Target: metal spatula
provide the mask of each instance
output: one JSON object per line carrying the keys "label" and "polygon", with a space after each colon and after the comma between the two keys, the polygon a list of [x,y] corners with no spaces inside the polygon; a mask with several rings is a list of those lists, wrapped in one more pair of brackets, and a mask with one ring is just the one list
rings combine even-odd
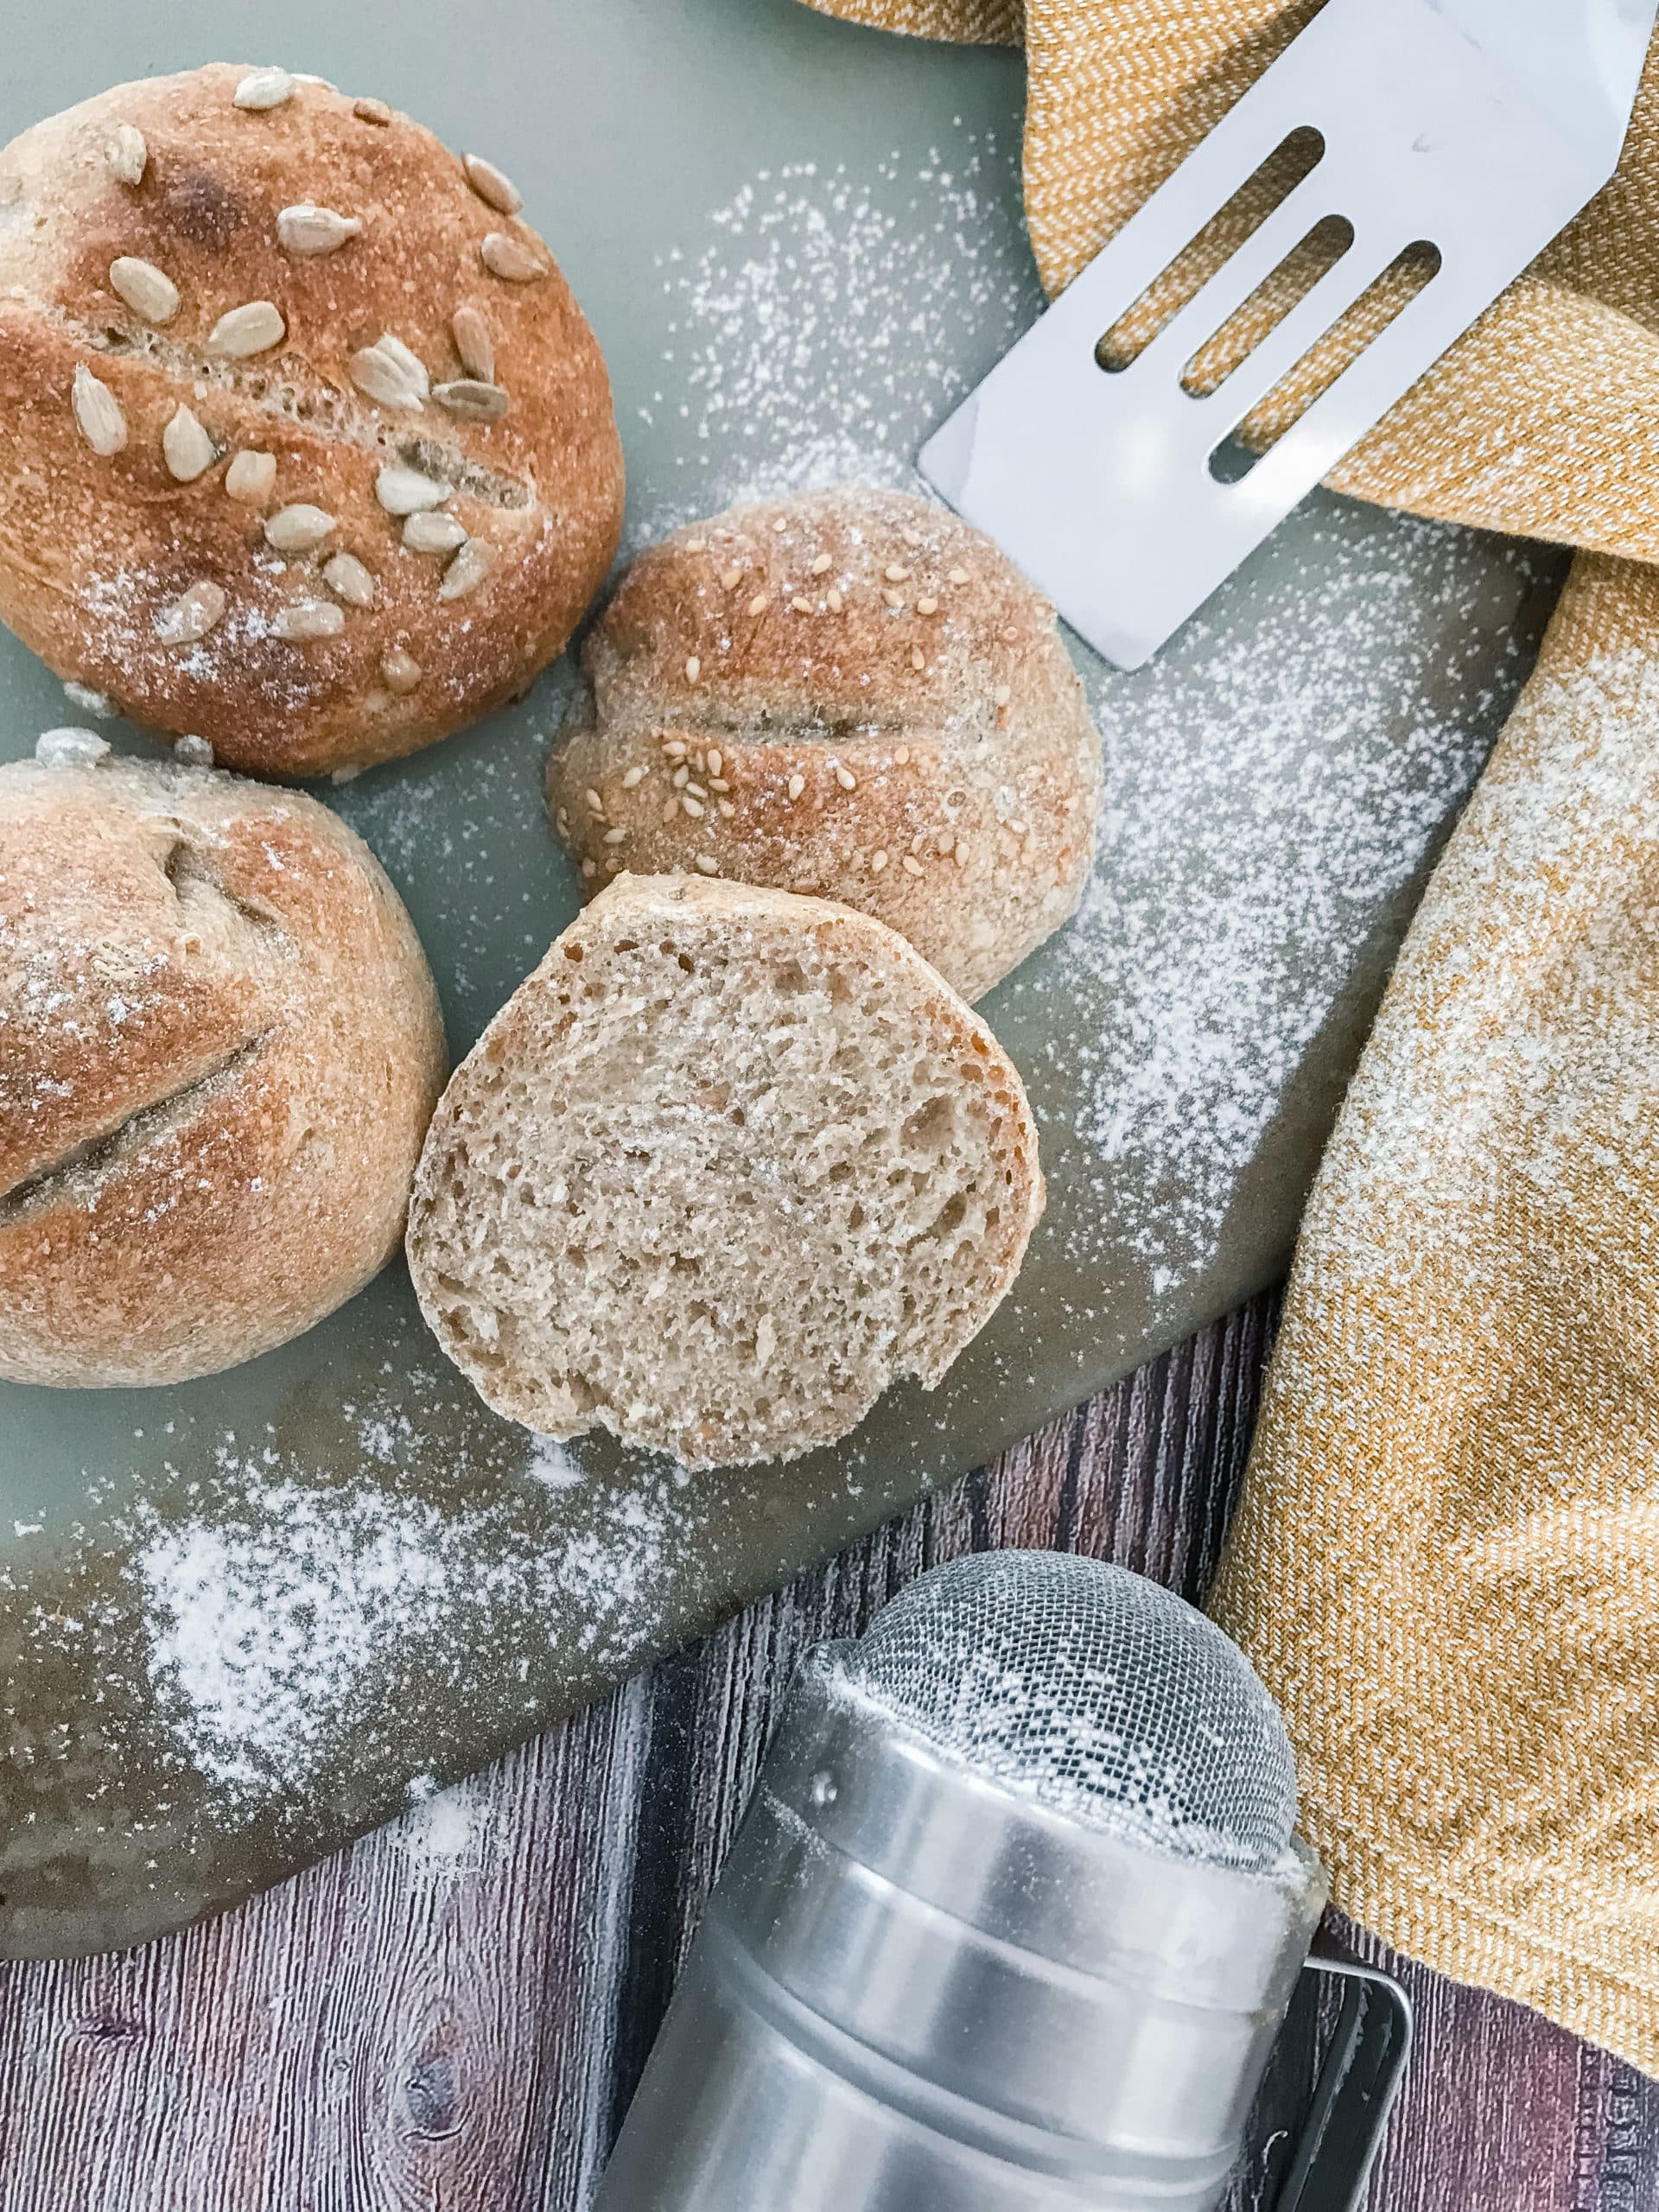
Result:
{"label": "metal spatula", "polygon": [[[1320,13],[922,449],[921,471],[948,502],[994,537],[1097,651],[1126,669],[1147,660],[1612,175],[1628,127],[1659,0],[1329,0]],[[1173,262],[1260,170],[1300,150],[1303,174],[1243,243],[1127,363],[1104,344],[1158,280]],[[1234,434],[1351,308],[1376,325],[1376,285],[1397,262],[1415,270],[1421,288],[1259,459]],[[1195,361],[1230,324],[1289,256],[1323,239],[1329,267],[1219,384],[1194,377]]]}

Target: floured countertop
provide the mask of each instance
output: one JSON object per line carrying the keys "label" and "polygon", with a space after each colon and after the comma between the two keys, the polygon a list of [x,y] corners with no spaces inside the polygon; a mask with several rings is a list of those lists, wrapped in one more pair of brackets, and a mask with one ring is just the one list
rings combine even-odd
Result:
{"label": "floured countertop", "polygon": [[[0,1952],[72,1951],[135,1940],[267,1884],[496,1754],[666,1648],[1118,1375],[1282,1270],[1311,1172],[1422,875],[1522,681],[1560,569],[1556,557],[1317,497],[1152,668],[1126,677],[1077,652],[1106,750],[1108,796],[1100,860],[1079,918],[982,1007],[1025,1071],[1041,1127],[1051,1205],[1016,1292],[937,1394],[894,1393],[845,1446],[786,1468],[693,1477],[596,1442],[555,1448],[494,1420],[435,1349],[397,1268],[311,1335],[234,1373],[171,1391],[60,1394],[0,1385],[0,1661],[10,1756],[0,1774]],[[406,106],[455,145],[483,147],[516,178],[607,349],[630,469],[629,547],[740,498],[855,478],[914,486],[914,448],[1039,308],[1018,209],[1020,61],[1007,53],[906,45],[815,16],[790,0],[572,1],[483,16],[465,70],[435,0],[407,0],[397,41],[309,0],[284,12],[282,60]],[[378,851],[407,899],[435,969],[459,1056],[575,908],[574,874],[545,827],[540,769],[569,683],[558,669],[517,709],[416,758],[323,791]],[[111,81],[270,42],[266,17],[188,0],[159,35],[99,4],[97,37],[25,54],[0,88],[0,137]],[[3,753],[22,755],[41,728],[86,715],[17,644],[0,639]],[[563,93],[552,119],[523,54],[556,51]]]}

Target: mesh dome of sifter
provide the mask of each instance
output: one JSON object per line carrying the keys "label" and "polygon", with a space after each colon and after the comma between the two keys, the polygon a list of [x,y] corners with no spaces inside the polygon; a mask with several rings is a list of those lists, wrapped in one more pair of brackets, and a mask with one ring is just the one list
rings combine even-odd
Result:
{"label": "mesh dome of sifter", "polygon": [[949,1758],[1083,1823],[1122,1833],[1164,1853],[1262,1871],[1281,1859],[1294,1832],[1297,1808],[1294,1759],[1280,1713],[1243,1653],[1202,1614],[1162,1587],[1119,1567],[1067,1554],[1009,1551],[967,1557],[924,1575],[889,1603],[858,1644],[841,1648],[846,1678],[857,1694],[893,1714]]}

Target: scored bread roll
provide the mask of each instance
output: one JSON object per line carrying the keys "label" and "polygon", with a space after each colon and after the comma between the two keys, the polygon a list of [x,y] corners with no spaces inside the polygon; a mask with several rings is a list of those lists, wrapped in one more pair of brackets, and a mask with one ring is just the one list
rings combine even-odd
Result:
{"label": "scored bread roll", "polygon": [[796,1457],[850,1430],[891,1381],[907,1375],[935,1387],[1013,1283],[1044,1202],[1035,1128],[1018,1074],[988,1030],[895,931],[842,906],[770,890],[690,879],[620,878],[565,930],[454,1076],[435,1116],[415,1183],[407,1245],[416,1294],[438,1339],[493,1408],[561,1438],[598,1426],[696,1466]]}
{"label": "scored bread roll", "polygon": [[623,471],[607,373],[595,340],[543,243],[515,213],[516,191],[489,163],[458,157],[404,115],[283,72],[215,65],[117,88],[23,132],[0,156],[0,616],[61,676],[107,693],[143,722],[209,739],[221,763],[257,772],[307,774],[384,760],[441,738],[518,694],[562,648],[609,565],[620,524]]}
{"label": "scored bread roll", "polygon": [[838,899],[896,927],[968,998],[982,996],[1074,912],[1092,861],[1101,788],[1100,743],[1051,607],[984,535],[925,499],[852,486],[746,508],[677,532],[636,560],[586,644],[584,686],[549,763],[549,806],[591,893],[620,871],[695,871]]}
{"label": "scored bread roll", "polygon": [[101,746],[89,736],[58,748],[70,759],[0,766],[0,1376],[19,1382],[79,1387],[169,1383],[232,1366],[302,1332],[360,1288],[397,1249],[410,1177],[445,1068],[442,1027],[433,982],[408,915],[378,862],[348,827],[315,801],[208,770],[111,759],[82,766]]}

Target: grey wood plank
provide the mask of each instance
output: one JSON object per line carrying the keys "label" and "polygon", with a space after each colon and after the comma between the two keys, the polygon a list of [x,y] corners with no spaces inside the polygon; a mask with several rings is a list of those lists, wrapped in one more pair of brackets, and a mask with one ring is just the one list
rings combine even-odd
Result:
{"label": "grey wood plank", "polygon": [[[116,1958],[0,1968],[0,2212],[581,2212],[650,2047],[701,1908],[732,1836],[795,1660],[823,1637],[858,1632],[895,1588],[934,1561],[988,1545],[1059,1545],[1114,1558],[1199,1599],[1209,1583],[1248,1447],[1275,1313],[1262,1298],[704,1640],[472,1783],[226,1919]],[[1420,2008],[1420,2056],[1370,2201],[1375,2212],[1645,2212],[1659,2203],[1659,2087],[1521,2009],[1396,1961]],[[1235,2192],[1234,2212],[1266,2212],[1260,2162]],[[1332,1939],[1387,1963],[1372,1938],[1333,1923]]]}

